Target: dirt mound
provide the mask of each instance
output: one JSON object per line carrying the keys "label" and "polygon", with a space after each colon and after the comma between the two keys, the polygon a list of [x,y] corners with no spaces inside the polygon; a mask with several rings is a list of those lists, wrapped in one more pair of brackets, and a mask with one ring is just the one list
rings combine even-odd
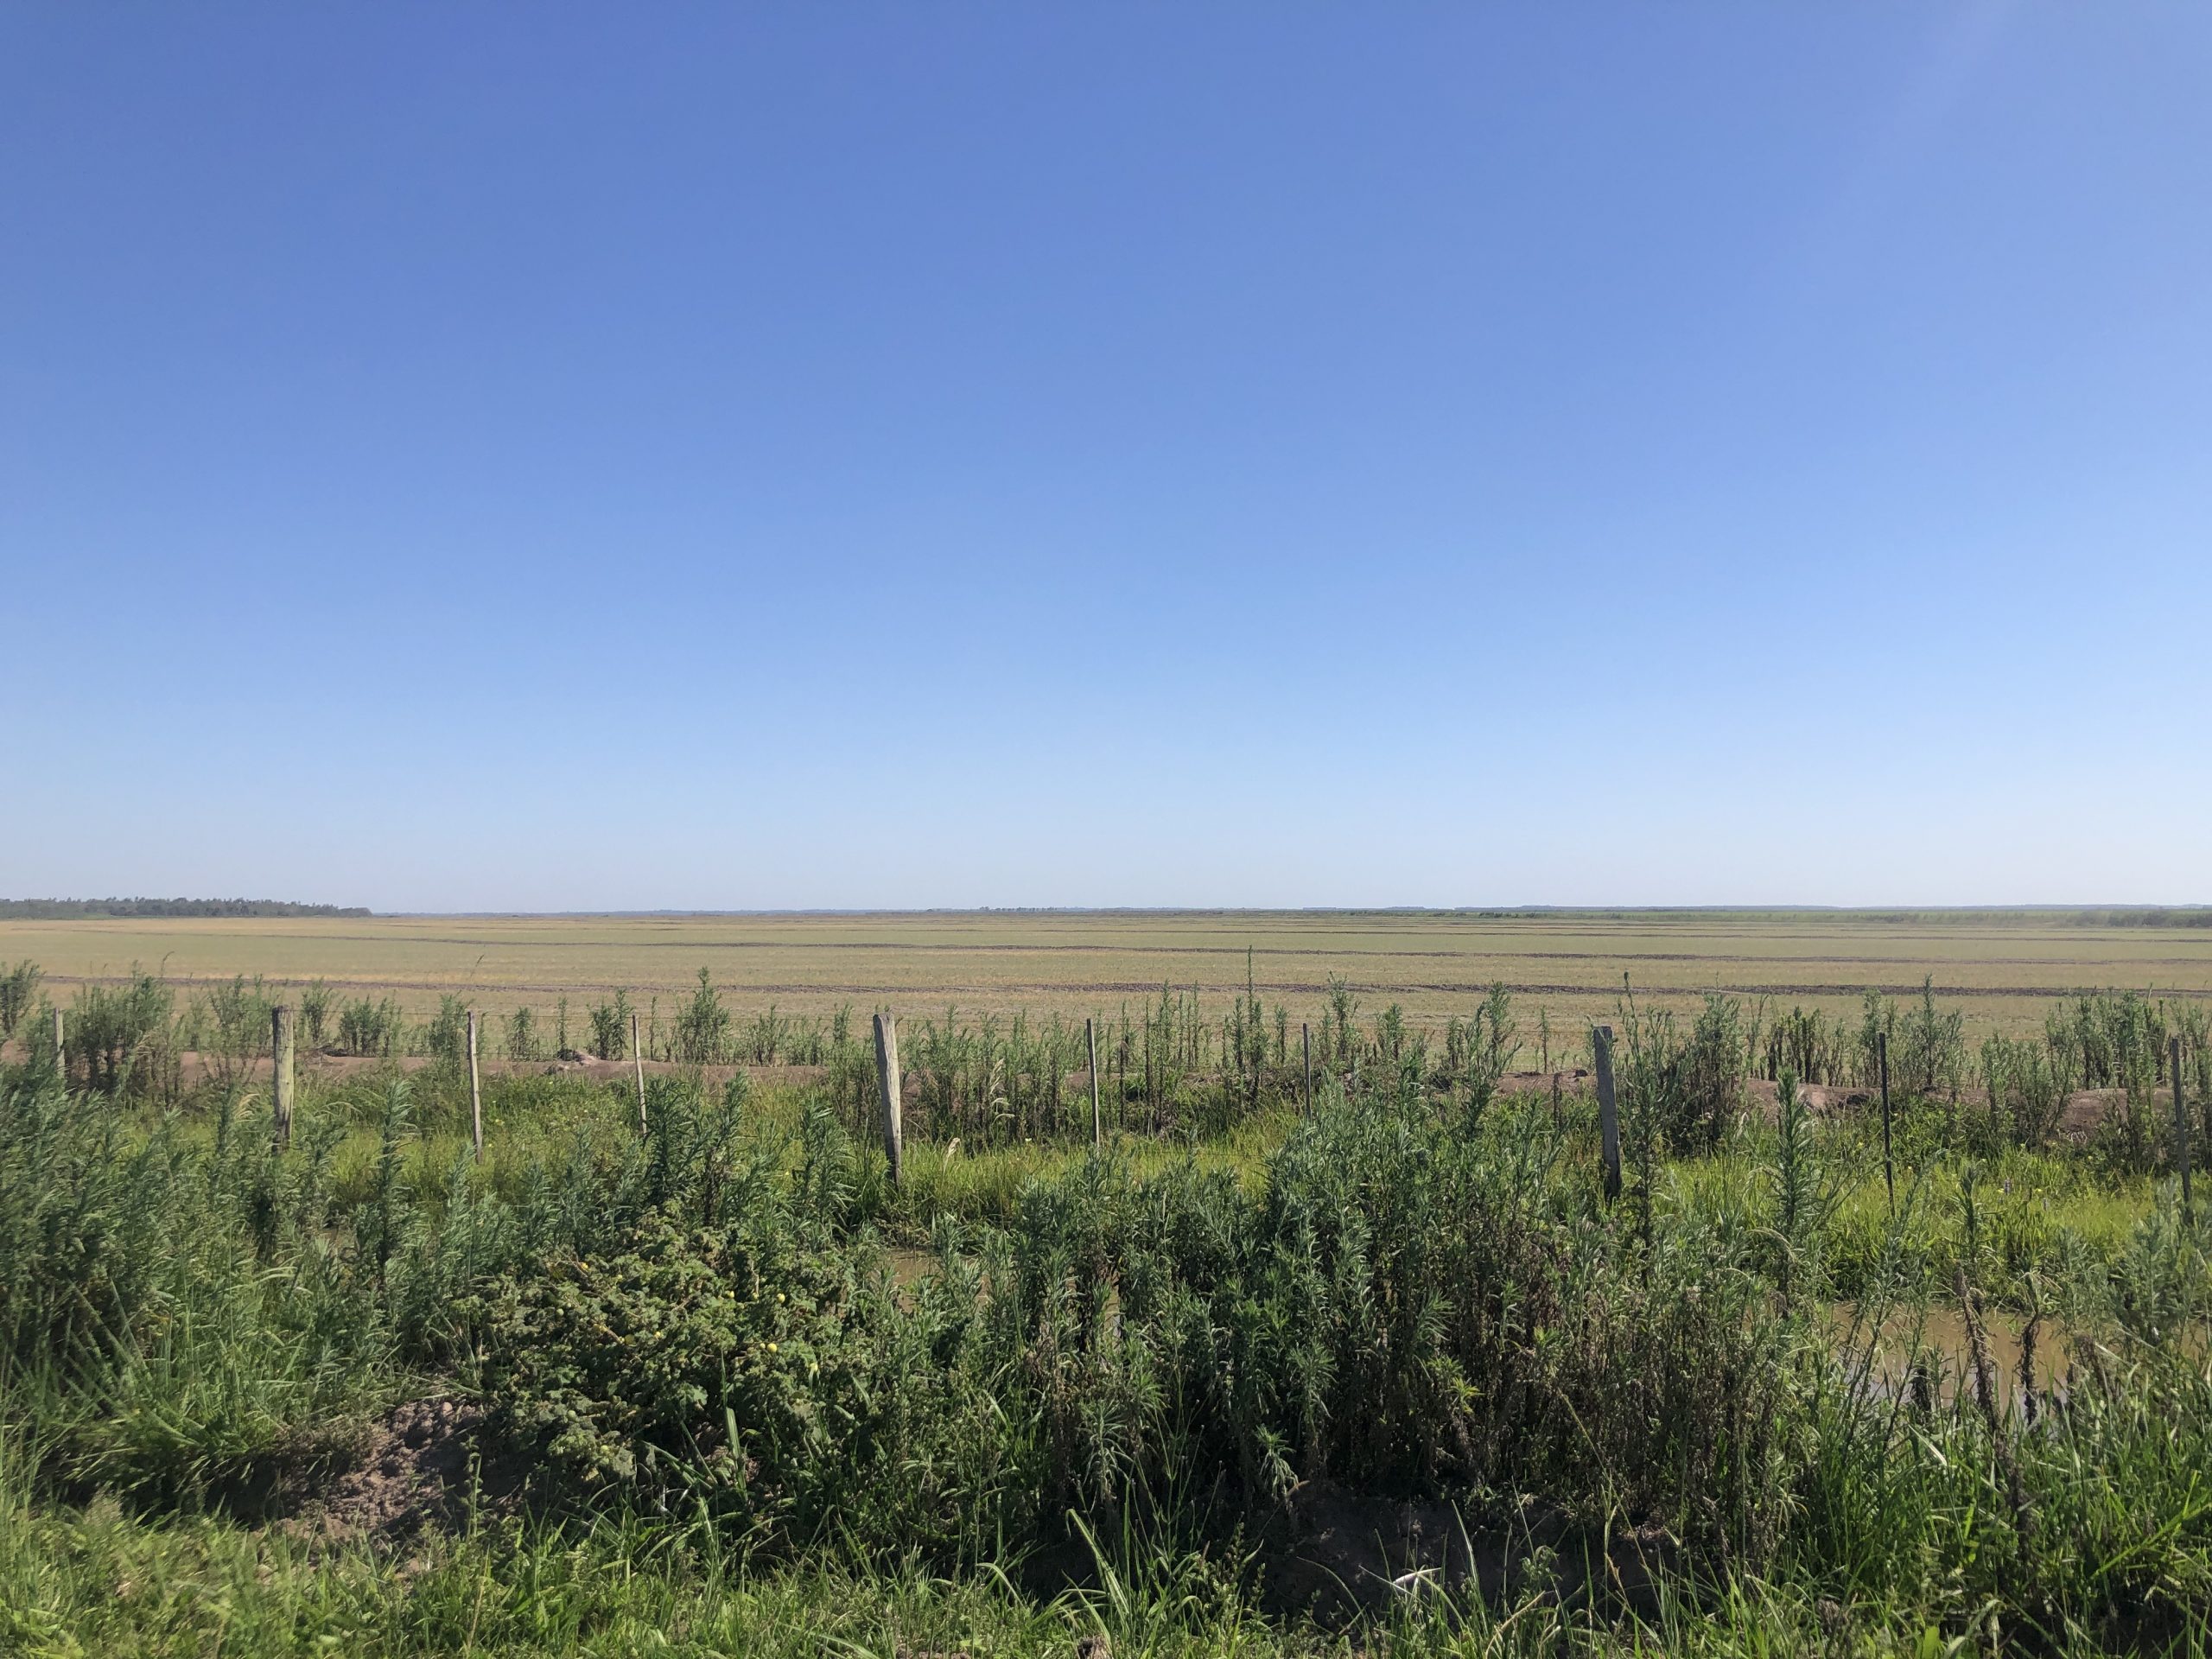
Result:
{"label": "dirt mound", "polygon": [[[1499,1081],[1498,1089],[1503,1093],[1559,1092],[1562,1094],[1586,1093],[1595,1087],[1592,1074],[1585,1068],[1549,1072],[1518,1071],[1505,1074]],[[1878,1097],[1875,1090],[1856,1086],[1802,1084],[1801,1094],[1809,1109],[1817,1115],[1829,1115],[1878,1105]],[[1746,1104],[1764,1113],[1770,1122],[1777,1116],[1777,1084],[1768,1080],[1747,1077],[1744,1084]]]}
{"label": "dirt mound", "polygon": [[493,1509],[511,1502],[519,1484],[494,1460],[480,1456],[478,1441],[482,1414],[477,1408],[445,1398],[407,1402],[371,1425],[354,1459],[299,1495],[280,1526],[297,1537],[334,1543],[367,1541],[396,1548],[408,1545],[427,1532],[451,1529],[474,1503]]}
{"label": "dirt mound", "polygon": [[2107,1117],[2120,1115],[2126,1109],[2127,1096],[2124,1089],[2081,1090],[2069,1094],[2063,1107],[2059,1123],[2060,1134],[2071,1140],[2082,1141],[2091,1136]]}
{"label": "dirt mound", "polygon": [[1586,1069],[1577,1068],[1548,1071],[1529,1071],[1507,1072],[1501,1077],[1497,1085],[1500,1093],[1548,1092],[1556,1088],[1562,1093],[1580,1091],[1592,1086],[1591,1073]]}
{"label": "dirt mound", "polygon": [[[2126,1109],[2126,1096],[2123,1089],[2076,1090],[2067,1096],[2057,1127],[2062,1137],[2077,1141],[2088,1139],[2107,1118]],[[1879,1111],[1879,1089],[1864,1085],[1802,1084],[1801,1094],[1810,1111],[1820,1117]],[[1778,1085],[1771,1081],[1752,1078],[1745,1084],[1750,1103],[1771,1124],[1778,1117]],[[1956,1104],[1961,1112],[1987,1109],[1979,1096],[1961,1096]]]}
{"label": "dirt mound", "polygon": [[[1879,1090],[1864,1086],[1808,1084],[1802,1084],[1798,1091],[1808,1112],[1822,1116],[1879,1109]],[[1775,1081],[1750,1077],[1744,1085],[1748,1101],[1771,1123],[1779,1117],[1779,1086]]]}

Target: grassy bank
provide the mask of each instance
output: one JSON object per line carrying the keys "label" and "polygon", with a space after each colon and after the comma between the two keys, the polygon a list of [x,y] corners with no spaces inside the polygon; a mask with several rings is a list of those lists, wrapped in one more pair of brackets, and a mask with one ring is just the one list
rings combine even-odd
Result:
{"label": "grassy bank", "polygon": [[2212,1408],[2205,1236],[2163,1169],[2118,1141],[2023,1143],[1945,1094],[1900,1102],[1892,1209],[1878,1121],[1856,1108],[1815,1117],[1788,1077],[1770,1112],[1728,1074],[1705,1089],[1696,1034],[1637,1027],[1623,1036],[1624,1190],[1606,1197],[1591,1096],[1502,1091],[1497,1052],[1366,1049],[1355,1090],[1328,1076],[1309,1115],[1280,1077],[1192,1075],[1096,1154],[1080,1137],[917,1144],[898,1187],[836,1077],[802,1086],[653,1077],[641,1137],[629,1087],[561,1074],[497,1078],[486,1092],[486,1157],[469,1155],[464,1072],[449,1063],[309,1084],[284,1151],[253,1087],[194,1090],[176,1103],[67,1086],[37,1059],[0,1072],[0,1643],[29,1652],[1058,1652],[1098,1634],[1129,1651],[1961,1650],[2202,1651],[2212,1598]]}

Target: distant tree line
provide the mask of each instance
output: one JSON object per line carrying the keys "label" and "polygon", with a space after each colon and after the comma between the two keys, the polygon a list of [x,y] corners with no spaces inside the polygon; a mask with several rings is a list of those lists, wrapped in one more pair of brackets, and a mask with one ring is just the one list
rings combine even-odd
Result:
{"label": "distant tree line", "polygon": [[134,897],[78,899],[0,899],[0,919],[54,919],[92,918],[365,917],[371,913],[366,907],[298,903],[270,899],[156,898]]}
{"label": "distant tree line", "polygon": [[2204,927],[2212,926],[2212,908],[2153,908],[2084,912],[2079,919],[2092,925]]}

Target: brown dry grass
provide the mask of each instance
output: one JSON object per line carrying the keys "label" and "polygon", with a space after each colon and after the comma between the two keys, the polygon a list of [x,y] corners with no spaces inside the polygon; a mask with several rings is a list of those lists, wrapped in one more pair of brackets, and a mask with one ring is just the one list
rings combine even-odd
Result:
{"label": "brown dry grass", "polygon": [[528,1003],[544,1014],[565,993],[574,1011],[620,986],[667,1011],[705,965],[741,1013],[774,1002],[787,1012],[815,1015],[842,1003],[907,1012],[1118,1012],[1173,983],[1218,1005],[1243,987],[1249,947],[1262,997],[1317,1020],[1332,972],[1350,979],[1367,1014],[1395,1000],[1422,1025],[1467,1012],[1486,986],[1502,981],[1524,999],[1524,1032],[1541,1006],[1567,1027],[1612,1009],[1625,969],[1640,996],[1685,1007],[1712,988],[1843,1013],[1868,986],[1908,994],[1932,973],[1940,995],[1964,1006],[1970,1032],[2034,1027],[2053,997],[2088,988],[2134,988],[2167,995],[2212,996],[2212,929],[2087,926],[2037,912],[1971,919],[1825,912],[1415,913],[1411,912],[985,912],[780,916],[477,917],[0,922],[0,960],[34,957],[59,987],[124,976],[137,962],[184,983],[258,972],[275,982],[324,978],[346,994],[392,995],[417,1016],[450,991],[495,1013]]}

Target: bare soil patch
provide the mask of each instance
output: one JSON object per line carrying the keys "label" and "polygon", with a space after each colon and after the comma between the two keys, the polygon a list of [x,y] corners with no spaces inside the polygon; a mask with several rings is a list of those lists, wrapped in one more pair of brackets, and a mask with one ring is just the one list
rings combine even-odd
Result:
{"label": "bare soil patch", "polygon": [[291,1497],[277,1525],[285,1532],[318,1544],[372,1543],[402,1552],[430,1534],[454,1529],[474,1507],[495,1511],[512,1505],[520,1489],[520,1471],[484,1452],[480,1437],[483,1413],[474,1406],[448,1399],[428,1399],[404,1402],[371,1424],[354,1458]]}

